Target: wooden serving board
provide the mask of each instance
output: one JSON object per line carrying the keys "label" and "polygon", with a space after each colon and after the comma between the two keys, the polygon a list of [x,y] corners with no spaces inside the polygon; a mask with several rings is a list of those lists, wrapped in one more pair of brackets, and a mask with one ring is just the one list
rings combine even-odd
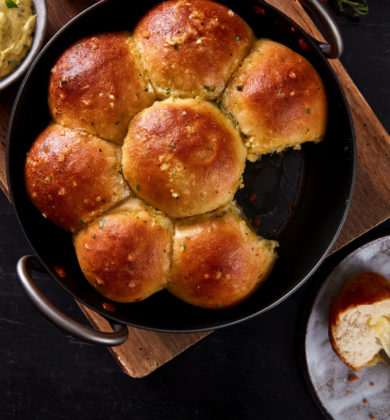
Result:
{"label": "wooden serving board", "polygon": [[[358,157],[356,184],[349,214],[343,229],[332,251],[333,252],[390,217],[390,184],[387,177],[390,172],[390,138],[373,112],[343,67],[339,60],[332,60],[331,63],[341,82],[352,110],[356,133]],[[144,377],[210,333],[178,334],[157,333],[129,328],[129,340],[121,346],[109,349],[124,372],[133,377]],[[47,40],[68,20],[94,2],[90,0],[47,0],[49,15]],[[14,86],[0,93],[0,186],[9,199],[5,167],[5,137],[11,108],[18,86]],[[268,0],[268,2],[278,8],[292,18],[305,30],[314,37],[321,40],[322,38],[318,30],[297,0]],[[80,308],[95,329],[109,332],[110,326],[104,319],[91,310],[79,304]]]}

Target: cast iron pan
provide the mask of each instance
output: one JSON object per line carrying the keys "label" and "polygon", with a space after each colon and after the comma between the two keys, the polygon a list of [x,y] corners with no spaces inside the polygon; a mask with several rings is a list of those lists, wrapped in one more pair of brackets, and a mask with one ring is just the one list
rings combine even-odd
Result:
{"label": "cast iron pan", "polygon": [[[339,83],[327,60],[339,56],[342,49],[342,41],[335,22],[318,0],[304,1],[322,23],[331,45],[320,44],[309,36],[287,17],[262,1],[244,0],[239,2],[227,0],[224,3],[245,19],[253,29],[257,37],[268,37],[284,44],[304,55],[315,67],[324,81],[329,101],[329,120],[326,138],[321,144],[305,144],[301,151],[290,150],[280,155],[264,156],[259,163],[247,163],[244,178],[246,187],[238,193],[236,198],[250,219],[260,218],[259,233],[279,241],[279,258],[272,274],[258,292],[245,302],[234,308],[218,311],[212,311],[190,306],[164,291],[156,294],[142,302],[129,304],[115,304],[116,312],[105,311],[102,304],[107,300],[92,288],[81,273],[75,254],[70,235],[44,218],[28,199],[24,182],[24,163],[27,152],[35,138],[47,125],[50,119],[47,103],[47,89],[50,70],[58,57],[70,44],[87,35],[107,31],[131,30],[156,1],[130,2],[126,0],[105,0],[89,8],[71,21],[54,36],[39,55],[22,83],[12,112],[7,139],[7,175],[11,196],[20,224],[41,265],[76,299],[115,323],[117,331],[111,334],[99,333],[76,323],[62,314],[39,292],[29,273],[34,257],[23,257],[18,264],[18,273],[25,291],[41,312],[57,325],[80,338],[99,344],[116,345],[126,340],[127,330],[123,324],[151,330],[167,332],[187,332],[202,331],[229,326],[260,314],[275,306],[296,290],[317,268],[333,245],[345,220],[354,184],[356,154],[352,122],[347,103]],[[62,279],[55,271],[56,266],[63,267],[68,275]],[[303,40],[307,43],[308,49],[299,48]],[[251,203],[249,198],[256,193],[256,200]]]}

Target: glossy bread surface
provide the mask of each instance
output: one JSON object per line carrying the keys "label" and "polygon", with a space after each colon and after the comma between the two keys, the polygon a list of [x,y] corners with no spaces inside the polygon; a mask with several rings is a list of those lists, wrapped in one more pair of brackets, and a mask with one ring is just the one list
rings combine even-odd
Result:
{"label": "glossy bread surface", "polygon": [[52,123],[38,136],[28,153],[25,164],[25,178],[26,188],[30,198],[36,207],[49,219],[66,230],[76,231],[95,216],[102,213],[130,195],[130,190],[120,171],[120,147],[81,131],[67,128]]}
{"label": "glossy bread surface", "polygon": [[[81,269],[90,283],[105,297],[120,302],[133,302],[141,300],[166,287],[179,298],[194,305],[214,309],[227,308],[238,304],[251,295],[268,276],[276,260],[276,242],[257,237],[240,217],[231,202],[240,187],[247,157],[254,160],[262,153],[280,151],[289,146],[299,147],[304,140],[320,141],[325,133],[327,107],[325,91],[318,73],[303,57],[281,44],[265,39],[256,42],[252,30],[240,17],[223,5],[206,0],[169,0],[154,7],[139,22],[132,37],[129,32],[107,33],[84,38],[70,46],[59,58],[52,70],[49,85],[49,108],[56,125],[49,126],[38,138],[29,153],[26,164],[26,183],[31,200],[45,216],[62,227],[76,233],[74,243]],[[131,189],[139,197],[120,203],[131,195]]]}
{"label": "glossy bread surface", "polygon": [[172,0],[159,4],[148,12],[140,21],[136,27],[134,35],[149,75],[159,97],[164,99],[171,94],[180,97],[191,97],[200,96],[210,99],[216,98],[222,91],[230,76],[243,58],[249,51],[254,39],[252,31],[248,25],[236,14],[223,5],[205,0]]}
{"label": "glossy bread surface", "polygon": [[80,266],[89,283],[107,298],[117,302],[134,302],[142,300],[165,287],[168,279],[173,228],[171,221],[161,213],[139,201],[138,199],[132,198],[117,208],[107,213],[101,218],[96,220],[74,236],[74,245]]}
{"label": "glossy bread surface", "polygon": [[137,195],[173,217],[185,217],[210,211],[231,201],[240,184],[240,179],[244,170],[246,150],[238,133],[232,124],[216,106],[199,98],[194,99],[172,99],[156,103],[139,114],[132,120],[123,148],[123,173],[133,190]]}
{"label": "glossy bread surface", "polygon": [[172,277],[167,287],[169,291],[181,299],[193,305],[211,309],[220,309],[230,307],[238,304],[255,292],[270,273],[277,258],[275,250],[277,242],[262,239],[255,235],[238,215],[233,206],[212,213],[188,219],[177,221],[175,229],[175,235],[173,244]]}
{"label": "glossy bread surface", "polygon": [[73,44],[60,56],[52,70],[49,85],[49,108],[54,121],[67,127],[83,129],[92,134],[121,144],[126,134],[129,122],[133,116],[147,106],[151,105],[155,99],[154,92],[146,76],[129,33],[125,32],[118,33],[108,33],[87,37]]}
{"label": "glossy bread surface", "polygon": [[254,48],[246,59],[242,63],[222,96],[223,107],[238,124],[241,131],[245,136],[245,141],[248,148],[250,160],[255,160],[257,155],[272,152],[279,152],[287,147],[296,146],[308,141],[320,142],[325,134],[327,122],[327,100],[325,90],[320,76],[311,64],[302,56],[282,44],[266,39],[260,39],[255,44]]}

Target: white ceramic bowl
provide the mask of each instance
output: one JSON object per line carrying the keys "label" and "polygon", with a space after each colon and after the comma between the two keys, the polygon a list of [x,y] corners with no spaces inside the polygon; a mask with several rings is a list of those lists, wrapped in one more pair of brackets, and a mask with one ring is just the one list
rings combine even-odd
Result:
{"label": "white ceramic bowl", "polygon": [[6,88],[13,83],[23,75],[27,70],[40,50],[44,41],[46,33],[47,25],[47,13],[46,0],[33,0],[36,15],[37,15],[35,32],[34,34],[32,47],[26,56],[21,63],[14,71],[4,78],[0,80],[0,91]]}

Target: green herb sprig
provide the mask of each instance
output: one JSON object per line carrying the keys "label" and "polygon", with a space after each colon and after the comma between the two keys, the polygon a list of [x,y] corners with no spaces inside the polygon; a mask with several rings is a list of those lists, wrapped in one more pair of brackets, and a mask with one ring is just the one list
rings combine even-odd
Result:
{"label": "green herb sprig", "polygon": [[6,3],[7,8],[18,8],[18,5],[12,0],[5,0],[5,5]]}

